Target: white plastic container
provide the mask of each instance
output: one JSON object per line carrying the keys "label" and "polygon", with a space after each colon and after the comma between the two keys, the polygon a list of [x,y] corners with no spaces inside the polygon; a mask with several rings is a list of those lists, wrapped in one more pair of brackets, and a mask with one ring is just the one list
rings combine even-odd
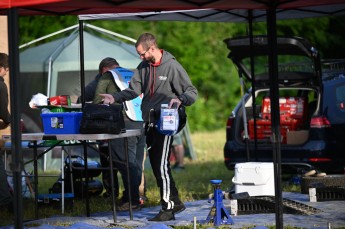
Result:
{"label": "white plastic container", "polygon": [[246,163],[239,163],[235,165],[235,175],[232,180],[232,181],[235,186],[235,193],[239,193],[246,192],[251,196],[275,196],[274,179],[274,174],[273,163],[248,162]]}

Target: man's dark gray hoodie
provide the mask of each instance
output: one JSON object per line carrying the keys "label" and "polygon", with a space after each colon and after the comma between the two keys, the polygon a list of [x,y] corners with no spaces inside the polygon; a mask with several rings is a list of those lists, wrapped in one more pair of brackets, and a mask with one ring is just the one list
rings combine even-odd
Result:
{"label": "man's dark gray hoodie", "polygon": [[157,111],[161,108],[161,104],[169,104],[170,100],[177,97],[182,101],[182,105],[187,106],[191,105],[197,100],[197,89],[193,86],[187,73],[181,65],[176,60],[174,56],[163,49],[161,62],[157,65],[143,61],[139,64],[131,80],[129,88],[120,92],[113,94],[114,98],[116,102],[122,102],[133,99],[143,93],[143,99],[141,107],[144,122],[148,122],[150,117],[149,113],[152,108]]}

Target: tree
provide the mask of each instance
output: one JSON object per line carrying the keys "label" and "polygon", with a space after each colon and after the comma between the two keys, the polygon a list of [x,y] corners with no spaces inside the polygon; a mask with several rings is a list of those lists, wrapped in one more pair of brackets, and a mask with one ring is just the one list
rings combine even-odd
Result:
{"label": "tree", "polygon": [[[160,46],[173,54],[186,69],[199,92],[199,97],[195,105],[187,109],[189,124],[192,130],[212,130],[225,127],[227,117],[240,99],[240,92],[238,75],[233,65],[227,57],[229,52],[223,40],[230,37],[247,35],[247,23],[221,23],[187,22],[128,21],[117,21],[104,20],[87,22],[136,39],[143,32],[150,32],[156,35]],[[343,18],[328,18],[320,18],[277,21],[278,35],[300,36],[309,40],[326,57],[342,57],[344,52],[342,46],[344,35],[338,32],[343,30],[345,23]],[[76,16],[27,16],[20,18],[20,42],[24,43],[53,32],[77,24]],[[267,24],[261,22],[253,24],[254,34],[265,34]]]}

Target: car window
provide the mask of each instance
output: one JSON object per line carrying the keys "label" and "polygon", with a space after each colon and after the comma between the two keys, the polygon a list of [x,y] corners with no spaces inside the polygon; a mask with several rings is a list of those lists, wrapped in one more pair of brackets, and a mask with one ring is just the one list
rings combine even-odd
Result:
{"label": "car window", "polygon": [[345,116],[345,85],[341,85],[337,87],[336,88],[336,100],[337,108],[338,108],[340,112],[344,113]]}
{"label": "car window", "polygon": [[[279,97],[302,97],[306,98],[309,103],[316,100],[317,98],[317,92],[309,88],[280,88],[279,91]],[[257,105],[261,105],[264,97],[269,97],[270,95],[269,90],[267,89],[263,90],[257,90],[255,99]],[[247,106],[251,106],[251,101],[253,100],[249,100],[250,104],[245,105]]]}
{"label": "car window", "polygon": [[[308,97],[308,99],[313,100],[316,98],[316,92],[313,90],[309,88],[280,88],[279,91],[279,96],[281,97],[285,96],[296,97]],[[264,90],[258,90],[256,94],[256,101],[261,101],[260,98],[261,100],[263,96],[269,96],[270,94],[268,89]]]}
{"label": "car window", "polygon": [[[278,57],[278,71],[281,72],[303,72],[312,73],[314,72],[314,68],[313,63],[308,57],[303,56],[281,55],[279,56]],[[268,62],[269,64],[268,57],[266,56],[257,56],[254,58],[255,68],[255,75],[260,75],[268,72],[269,67]],[[249,72],[251,71],[250,58],[246,58],[242,60],[245,67]]]}
{"label": "car window", "polygon": [[338,124],[345,123],[345,79],[341,79],[343,80],[332,80],[324,82],[323,110],[323,114],[324,114],[328,117],[329,121],[333,124]]}
{"label": "car window", "polygon": [[345,85],[341,85],[337,87],[336,88],[336,101],[339,102],[344,102],[345,100]]}

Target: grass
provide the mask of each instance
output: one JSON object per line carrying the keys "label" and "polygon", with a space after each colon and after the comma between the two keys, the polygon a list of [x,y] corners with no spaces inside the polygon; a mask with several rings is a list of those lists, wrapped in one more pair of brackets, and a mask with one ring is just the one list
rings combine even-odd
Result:
{"label": "grass", "polygon": [[[225,167],[223,160],[223,147],[225,140],[225,131],[221,130],[215,132],[195,133],[191,135],[194,150],[197,160],[191,160],[186,158],[185,165],[185,170],[178,172],[172,172],[182,201],[186,202],[203,199],[207,199],[209,194],[214,192],[209,180],[216,179],[220,179],[223,181],[221,186],[223,191],[228,190],[232,184],[231,180],[234,174]],[[160,204],[159,190],[151,169],[146,169],[145,173],[147,185],[147,196],[150,200],[144,204],[147,206],[156,206]],[[99,196],[90,198],[90,209],[91,213],[102,212],[106,212],[111,210],[111,205],[108,199]],[[73,209],[65,212],[65,216],[78,216],[86,214],[85,203],[79,199],[75,199]],[[55,208],[49,205],[39,207],[39,218],[44,218],[61,215],[61,209],[57,207]],[[34,200],[30,198],[24,199],[23,204],[24,220],[34,219]],[[49,189],[57,179],[57,177],[45,178],[39,178],[39,193],[47,193]],[[0,226],[13,224],[12,217],[7,211],[0,214]],[[299,186],[290,186],[284,186],[284,191],[299,191]],[[57,174],[57,172],[50,172],[49,174]],[[176,227],[180,229],[189,227]],[[66,222],[60,222],[66,226]],[[119,184],[122,185],[121,179]],[[97,179],[101,180],[101,176]],[[197,228],[203,228],[202,226]]]}

